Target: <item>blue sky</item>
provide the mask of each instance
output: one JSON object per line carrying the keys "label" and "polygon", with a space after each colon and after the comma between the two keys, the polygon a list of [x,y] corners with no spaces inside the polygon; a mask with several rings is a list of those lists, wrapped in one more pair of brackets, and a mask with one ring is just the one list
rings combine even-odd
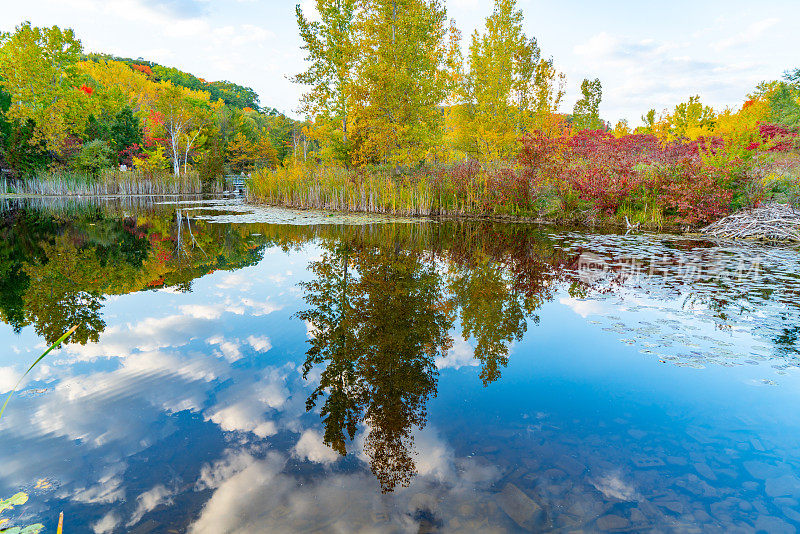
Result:
{"label": "blue sky", "polygon": [[[659,2],[518,0],[525,17],[526,34],[536,37],[545,54],[553,56],[557,67],[567,75],[567,95],[561,110],[569,111],[577,98],[579,85],[584,77],[599,77],[603,84],[602,117],[613,122],[624,117],[636,126],[649,107],[661,111],[695,94],[716,108],[739,105],[760,80],[777,79],[787,68],[800,66],[800,15],[797,2],[689,1]],[[287,79],[301,69],[303,56],[294,20],[294,0],[29,0],[22,2],[3,1],[0,29],[9,30],[26,19],[37,25],[57,25],[74,28],[88,50],[149,59],[186,70],[209,80],[226,79],[252,87],[260,94],[262,103],[293,115],[301,90]],[[447,9],[467,38],[491,11],[491,0],[447,0]],[[313,0],[298,0],[308,9]]]}

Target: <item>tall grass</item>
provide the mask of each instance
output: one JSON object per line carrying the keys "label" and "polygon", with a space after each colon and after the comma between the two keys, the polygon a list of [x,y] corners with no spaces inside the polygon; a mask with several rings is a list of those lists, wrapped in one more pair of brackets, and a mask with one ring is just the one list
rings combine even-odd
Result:
{"label": "tall grass", "polygon": [[[67,196],[83,195],[88,196],[113,195],[163,195],[196,194],[203,192],[203,185],[198,174],[194,172],[179,176],[166,173],[148,173],[134,169],[124,172],[114,169],[105,169],[96,177],[83,173],[63,170],[43,172],[19,182],[10,188],[16,193],[38,195]],[[218,192],[219,186],[214,183],[214,192]]]}
{"label": "tall grass", "polygon": [[248,199],[266,204],[309,209],[389,214],[411,216],[444,215],[473,215],[491,212],[497,214],[508,213],[531,214],[531,207],[506,199],[497,202],[496,193],[500,190],[495,187],[499,171],[482,169],[477,165],[463,165],[419,170],[409,175],[397,175],[388,170],[352,171],[341,168],[299,164],[274,170],[264,169],[255,173],[248,183],[247,192]]}

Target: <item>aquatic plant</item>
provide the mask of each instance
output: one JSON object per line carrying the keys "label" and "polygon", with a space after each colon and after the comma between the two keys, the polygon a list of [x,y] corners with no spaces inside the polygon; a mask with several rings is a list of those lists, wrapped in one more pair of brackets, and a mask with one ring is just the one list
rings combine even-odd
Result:
{"label": "aquatic plant", "polygon": [[[164,172],[151,172],[135,169],[123,172],[112,169],[104,169],[95,177],[89,173],[64,170],[43,172],[19,182],[13,188],[14,192],[21,194],[64,196],[82,195],[87,196],[112,195],[155,195],[198,194],[205,191],[199,175],[195,172],[190,172],[177,176]],[[205,192],[221,192],[220,184],[215,182],[206,186]]]}
{"label": "aquatic plant", "polygon": [[[22,492],[19,492],[10,498],[5,500],[0,500],[0,513],[13,509],[13,507],[25,504],[28,500],[28,495]],[[0,528],[0,533],[7,534],[37,534],[44,529],[44,525],[40,524],[36,524],[23,527]],[[0,519],[0,527],[9,520],[4,518],[5,519]]]}
{"label": "aquatic plant", "polygon": [[71,328],[43,352],[32,364],[18,381],[12,389],[3,405],[0,409],[0,419],[2,419],[3,414],[14,393],[24,379],[38,363],[39,363],[54,349],[58,347],[61,343],[65,341],[78,329],[79,325],[76,325]]}

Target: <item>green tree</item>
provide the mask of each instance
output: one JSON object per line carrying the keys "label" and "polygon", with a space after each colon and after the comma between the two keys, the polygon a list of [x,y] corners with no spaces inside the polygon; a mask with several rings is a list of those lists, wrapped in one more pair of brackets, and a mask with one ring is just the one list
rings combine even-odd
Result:
{"label": "green tree", "polygon": [[359,65],[354,87],[356,139],[359,162],[391,165],[401,169],[415,166],[426,160],[433,160],[442,143],[443,127],[443,115],[440,106],[446,98],[448,86],[446,30],[446,11],[439,0],[359,0],[357,15],[360,54]]}
{"label": "green tree", "polygon": [[35,124],[34,141],[44,140],[49,150],[60,151],[65,138],[71,133],[80,134],[88,116],[86,101],[87,95],[75,89],[76,83],[75,64],[80,57],[82,46],[71,29],[63,30],[56,26],[49,28],[37,28],[27,22],[17,27],[15,31],[0,34],[0,78],[4,88],[11,96],[11,104],[7,114],[8,118],[25,125],[29,119]]}
{"label": "green tree", "polygon": [[134,115],[133,111],[129,106],[125,106],[116,114],[110,128],[110,136],[114,151],[118,154],[125,149],[135,144],[141,145],[143,141],[143,137],[139,119]]}
{"label": "green tree", "polygon": [[84,144],[83,144],[73,164],[79,169],[89,171],[93,176],[97,176],[100,170],[108,166],[111,162],[111,152],[106,142],[100,139],[96,139]]}
{"label": "green tree", "polygon": [[308,21],[298,4],[296,11],[297,22],[307,55],[308,70],[294,77],[295,82],[310,87],[301,102],[301,110],[314,119],[323,145],[323,153],[328,160],[346,165],[350,164],[350,142],[348,133],[352,102],[353,75],[358,53],[354,24],[354,19],[356,0],[316,0],[316,7],[320,20]]}
{"label": "green tree", "polygon": [[784,76],[785,81],[778,82],[777,88],[770,93],[769,99],[770,113],[769,118],[770,122],[793,127],[800,125],[800,68],[793,71],[787,71]]}
{"label": "green tree", "polygon": [[599,78],[592,80],[584,79],[581,85],[581,92],[582,96],[576,103],[573,110],[573,127],[574,131],[581,131],[587,129],[594,130],[602,128],[603,124],[599,114],[599,108],[602,98],[602,87]]}

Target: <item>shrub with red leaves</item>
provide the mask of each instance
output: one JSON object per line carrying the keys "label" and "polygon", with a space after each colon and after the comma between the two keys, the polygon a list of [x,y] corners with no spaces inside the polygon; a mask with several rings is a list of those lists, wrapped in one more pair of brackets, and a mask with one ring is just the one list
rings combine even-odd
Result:
{"label": "shrub with red leaves", "polygon": [[571,137],[550,138],[538,131],[523,137],[519,160],[524,169],[523,175],[534,189],[549,181],[554,183],[564,205],[566,192],[575,192],[581,200],[590,202],[598,212],[613,217],[623,205],[642,208],[655,202],[663,208],[666,215],[677,222],[693,224],[713,220],[729,211],[733,196],[731,189],[733,182],[730,177],[703,163],[702,154],[715,152],[724,146],[723,140],[714,137],[704,138],[690,143],[674,142],[664,145],[653,135],[628,135],[617,138],[603,130],[585,130]]}
{"label": "shrub with red leaves", "polygon": [[[133,165],[133,161],[134,157],[142,157],[142,150],[140,144],[135,143],[120,151],[118,155],[119,163],[130,167]],[[147,155],[143,155],[145,159]]]}

